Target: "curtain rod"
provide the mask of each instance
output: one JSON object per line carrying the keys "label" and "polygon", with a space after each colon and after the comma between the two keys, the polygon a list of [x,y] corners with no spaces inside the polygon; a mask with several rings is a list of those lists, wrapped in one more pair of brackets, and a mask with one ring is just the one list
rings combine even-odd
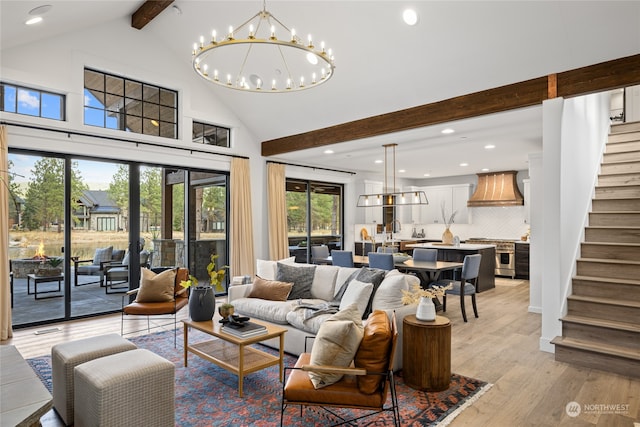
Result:
{"label": "curtain rod", "polygon": [[315,166],[302,165],[298,164],[286,163],[287,162],[274,161],[268,160],[267,163],[281,164],[284,165],[297,167],[310,168],[316,170],[323,170],[327,171],[336,172],[353,175],[356,175],[356,172],[348,171],[341,170],[328,168]]}
{"label": "curtain rod", "polygon": [[98,135],[82,132],[51,128],[4,121],[0,121],[0,125],[6,125],[26,128],[38,130],[54,132],[67,134],[69,136],[73,135],[117,141],[130,143],[138,145],[143,145],[188,151],[191,153],[197,152],[198,153],[210,154],[224,156],[235,158],[249,159],[249,157],[239,155],[224,153],[213,152],[194,148],[179,147],[163,145],[164,144],[150,142],[133,140],[117,137],[102,135]]}

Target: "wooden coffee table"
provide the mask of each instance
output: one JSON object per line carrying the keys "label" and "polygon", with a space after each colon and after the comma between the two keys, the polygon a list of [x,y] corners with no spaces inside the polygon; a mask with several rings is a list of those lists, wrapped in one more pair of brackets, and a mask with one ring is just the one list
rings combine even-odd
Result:
{"label": "wooden coffee table", "polygon": [[[267,328],[266,334],[248,338],[239,338],[221,331],[221,325],[216,320],[199,322],[188,320],[181,320],[184,324],[184,366],[188,367],[188,351],[221,367],[238,376],[238,384],[239,396],[243,397],[243,377],[248,374],[279,364],[279,373],[280,381],[283,382],[284,359],[284,334],[287,329],[252,319],[254,323],[264,324]],[[280,338],[279,357],[248,346],[256,343],[278,337]],[[188,338],[189,328],[193,328],[215,337],[215,339],[189,345]]]}

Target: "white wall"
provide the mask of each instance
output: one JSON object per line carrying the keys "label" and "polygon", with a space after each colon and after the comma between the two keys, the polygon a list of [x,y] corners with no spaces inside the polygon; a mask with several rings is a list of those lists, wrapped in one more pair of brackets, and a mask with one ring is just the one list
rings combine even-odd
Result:
{"label": "white wall", "polygon": [[[539,348],[553,353],[554,349],[550,341],[561,334],[561,324],[559,320],[566,312],[565,301],[570,291],[571,279],[574,274],[575,264],[599,168],[602,153],[609,129],[608,113],[610,104],[608,94],[594,94],[565,100],[558,98],[543,102],[543,148],[544,194],[542,242],[543,248],[543,265],[535,268],[542,268],[542,329]],[[535,245],[540,234],[535,234],[531,237]]]}
{"label": "white wall", "polygon": [[[75,131],[81,133],[157,143],[166,147],[137,146],[123,142],[28,129],[9,126],[9,147],[89,156],[113,160],[128,160],[222,171],[229,171],[231,158],[216,153],[243,155],[250,158],[252,202],[255,212],[266,212],[264,175],[266,161],[261,157],[259,141],[247,131],[241,118],[234,115],[216,99],[215,92],[204,80],[194,78],[190,63],[179,56],[167,59],[168,51],[145,33],[131,28],[128,20],[121,20],[114,31],[114,23],[48,39],[37,43],[0,51],[0,73],[3,81],[67,95],[67,121],[60,122],[1,112],[0,117],[2,121]],[[179,94],[179,135],[177,140],[127,133],[83,125],[83,70],[84,66],[176,90]],[[232,148],[206,146],[191,143],[192,119],[229,127],[232,132]],[[265,257],[269,254],[266,236],[267,222],[266,215],[253,215],[256,256]],[[191,147],[211,153],[194,153],[167,147]]]}

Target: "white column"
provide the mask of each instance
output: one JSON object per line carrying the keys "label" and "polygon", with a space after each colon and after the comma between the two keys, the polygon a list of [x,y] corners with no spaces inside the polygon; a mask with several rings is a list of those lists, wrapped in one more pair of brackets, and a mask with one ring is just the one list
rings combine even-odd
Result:
{"label": "white column", "polygon": [[544,263],[543,257],[544,251],[543,217],[544,199],[544,183],[543,158],[542,153],[534,153],[529,155],[528,159],[529,165],[530,191],[530,199],[528,203],[530,211],[529,217],[530,235],[530,271],[529,275],[530,287],[530,300],[528,310],[529,312],[542,313],[542,274]]}

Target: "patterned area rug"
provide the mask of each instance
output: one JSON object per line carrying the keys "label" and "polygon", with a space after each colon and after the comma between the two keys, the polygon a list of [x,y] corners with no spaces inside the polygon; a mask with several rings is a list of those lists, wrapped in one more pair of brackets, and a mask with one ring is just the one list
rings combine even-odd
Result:
{"label": "patterned area rug", "polygon": [[[148,349],[172,361],[176,367],[176,426],[277,426],[280,421],[280,400],[282,385],[278,379],[278,366],[247,375],[244,381],[244,398],[238,398],[237,377],[221,368],[194,355],[189,353],[189,367],[184,367],[182,344],[179,339],[178,349],[173,347],[173,332],[160,332],[129,339],[139,347]],[[444,392],[428,393],[415,390],[405,385],[400,371],[395,378],[402,426],[444,426],[450,423],[457,415],[491,387],[489,383],[455,374],[452,375],[450,388]],[[299,407],[285,409],[284,425],[327,425],[336,421],[332,415],[320,409],[305,409],[301,418]],[[44,356],[27,360],[51,392],[51,356]],[[357,426],[383,426],[392,425],[391,412],[370,417],[360,421]],[[206,341],[211,337],[192,330],[189,342]],[[285,354],[285,366],[294,366],[296,358]],[[262,350],[276,354],[272,349],[260,345]]]}

